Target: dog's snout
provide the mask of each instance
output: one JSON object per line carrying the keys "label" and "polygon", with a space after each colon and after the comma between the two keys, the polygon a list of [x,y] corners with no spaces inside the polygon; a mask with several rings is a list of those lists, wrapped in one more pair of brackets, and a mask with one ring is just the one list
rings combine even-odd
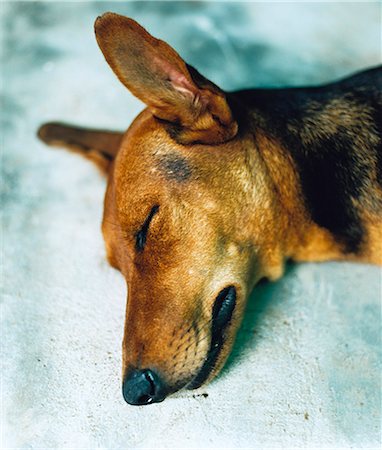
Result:
{"label": "dog's snout", "polygon": [[122,390],[125,401],[132,405],[146,405],[152,403],[160,402],[164,400],[167,392],[165,384],[156,373],[149,369],[144,369],[142,370],[134,370],[128,373],[123,382]]}

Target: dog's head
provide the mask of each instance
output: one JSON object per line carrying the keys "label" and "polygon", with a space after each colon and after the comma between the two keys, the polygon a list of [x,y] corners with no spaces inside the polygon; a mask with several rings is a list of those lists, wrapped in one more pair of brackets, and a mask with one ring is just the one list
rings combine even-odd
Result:
{"label": "dog's head", "polygon": [[[261,159],[248,155],[253,145],[250,137],[239,131],[230,100],[225,93],[186,64],[168,44],[154,38],[133,20],[109,12],[96,20],[95,29],[98,43],[107,61],[122,83],[148,106],[135,120],[124,136],[119,152],[109,169],[103,224],[103,230],[109,262],[123,273],[129,286],[123,349],[123,392],[127,403],[144,404],[161,401],[170,393],[183,387],[196,388],[216,375],[228,356],[245,307],[245,301],[255,281],[266,274],[262,272],[269,250],[260,243],[270,222],[269,212],[272,208],[268,201],[259,201],[273,197],[267,193],[272,189],[264,173]],[[260,220],[252,220],[255,205]]]}

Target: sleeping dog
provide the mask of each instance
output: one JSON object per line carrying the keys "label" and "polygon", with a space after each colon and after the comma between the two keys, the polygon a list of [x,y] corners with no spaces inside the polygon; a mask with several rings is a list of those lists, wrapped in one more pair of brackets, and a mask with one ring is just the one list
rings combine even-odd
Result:
{"label": "sleeping dog", "polygon": [[108,181],[102,227],[109,263],[122,272],[129,286],[123,345],[123,396],[129,404],[142,405],[160,401],[181,388],[196,388],[212,379],[222,367],[230,351],[243,314],[248,294],[261,278],[276,280],[283,274],[285,261],[316,261],[339,260],[382,264],[382,67],[377,67],[325,86],[281,89],[256,89],[226,93],[184,62],[168,44],[153,37],[134,20],[108,12],[95,22],[96,38],[107,62],[123,84],[147,105],[125,133],[91,130],[54,123],[44,124],[39,131],[40,139],[51,145],[65,146],[94,161],[106,175]]}

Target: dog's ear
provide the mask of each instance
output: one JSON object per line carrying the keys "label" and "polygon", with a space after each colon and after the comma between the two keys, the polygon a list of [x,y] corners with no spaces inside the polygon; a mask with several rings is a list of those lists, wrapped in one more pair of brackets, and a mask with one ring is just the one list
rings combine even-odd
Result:
{"label": "dog's ear", "polygon": [[89,129],[69,125],[61,123],[52,122],[42,125],[39,129],[37,135],[42,141],[51,146],[58,147],[62,147],[81,155],[95,163],[102,172],[107,174],[112,163],[119,150],[123,135],[123,133],[110,131]]}
{"label": "dog's ear", "polygon": [[134,20],[112,13],[105,13],[95,21],[95,30],[97,41],[107,61],[122,83],[136,96],[148,105],[154,116],[166,123],[171,134],[177,141],[184,144],[199,143],[217,144],[233,138],[237,132],[237,126],[223,91],[200,75],[196,70],[186,64],[180,57],[173,48],[163,41],[157,39],[152,36]]}

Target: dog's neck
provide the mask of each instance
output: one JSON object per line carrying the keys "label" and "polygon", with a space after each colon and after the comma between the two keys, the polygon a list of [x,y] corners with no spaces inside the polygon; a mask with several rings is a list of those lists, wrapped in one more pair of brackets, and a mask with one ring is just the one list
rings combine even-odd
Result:
{"label": "dog's neck", "polygon": [[[270,278],[278,278],[283,272],[284,261],[289,258],[299,261],[305,261],[334,259],[343,259],[345,254],[357,249],[357,236],[347,236],[347,226],[352,227],[351,221],[356,222],[356,214],[351,211],[348,215],[349,224],[344,222],[343,229],[334,228],[340,236],[343,231],[344,238],[336,236],[330,228],[331,222],[328,227],[316,222],[314,215],[315,210],[309,207],[305,186],[302,180],[304,176],[303,169],[298,163],[300,157],[309,157],[304,153],[308,150],[298,141],[299,137],[296,133],[288,139],[281,139],[276,131],[269,128],[269,116],[255,107],[251,108],[246,104],[247,116],[241,116],[241,128],[247,136],[251,136],[253,144],[253,155],[262,160],[272,185],[273,194],[273,201],[278,202],[271,214],[274,225],[272,239],[273,248],[271,261],[267,261],[263,266],[270,268],[266,276]],[[274,118],[273,124],[284,127],[283,132],[288,133],[288,117],[279,116]],[[322,186],[317,186],[318,192],[325,196],[325,173],[318,173],[315,177],[323,177],[323,182]],[[322,204],[318,198],[317,209],[322,208]],[[318,155],[312,155],[310,161],[315,164],[314,158]],[[329,157],[328,164],[333,164]],[[327,170],[333,171],[333,166]]]}
{"label": "dog's neck", "polygon": [[[245,130],[254,135],[259,151],[263,156],[287,215],[293,236],[298,237],[309,248],[320,234],[319,245],[315,244],[315,252],[307,254],[302,258],[319,259],[330,257],[343,257],[350,258],[368,254],[367,260],[374,260],[376,252],[367,244],[375,239],[370,237],[378,227],[382,210],[382,193],[378,162],[381,158],[381,145],[380,92],[376,86],[380,86],[381,80],[380,69],[376,68],[341,81],[318,87],[279,89],[256,89],[231,93],[231,104]],[[295,255],[297,250],[288,248],[288,253]],[[310,224],[315,225],[314,233]]]}

